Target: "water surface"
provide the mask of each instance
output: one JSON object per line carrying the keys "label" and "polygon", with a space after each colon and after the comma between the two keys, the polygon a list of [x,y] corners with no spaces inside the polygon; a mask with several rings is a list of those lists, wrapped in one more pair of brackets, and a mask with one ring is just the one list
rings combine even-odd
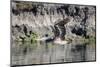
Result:
{"label": "water surface", "polygon": [[81,43],[72,43],[63,45],[55,44],[52,42],[48,43],[44,42],[38,42],[34,43],[26,42],[25,43],[19,42],[13,42],[12,45],[12,51],[11,49],[12,55],[12,65],[20,65],[35,64],[39,64],[54,63],[60,63],[67,62],[65,63],[69,62],[73,62],[88,61],[94,61],[95,59],[95,44]]}

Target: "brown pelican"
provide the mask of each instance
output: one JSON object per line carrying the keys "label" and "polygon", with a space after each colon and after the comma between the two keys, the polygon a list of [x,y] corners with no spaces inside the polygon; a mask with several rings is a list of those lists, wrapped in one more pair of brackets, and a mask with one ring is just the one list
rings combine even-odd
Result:
{"label": "brown pelican", "polygon": [[60,42],[58,43],[62,42],[60,43],[65,43],[67,42],[63,40],[65,40],[66,29],[65,26],[69,21],[70,23],[71,18],[70,20],[70,17],[66,18],[62,20],[58,21],[54,24],[54,27],[52,27],[53,33],[54,31],[54,36],[55,42]]}

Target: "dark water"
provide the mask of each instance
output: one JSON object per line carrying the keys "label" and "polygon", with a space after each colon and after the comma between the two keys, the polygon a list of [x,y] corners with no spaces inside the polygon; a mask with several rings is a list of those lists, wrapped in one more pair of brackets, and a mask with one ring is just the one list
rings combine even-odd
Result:
{"label": "dark water", "polygon": [[55,44],[51,42],[49,43],[41,42],[37,42],[33,44],[28,42],[23,43],[21,42],[13,42],[12,45],[12,51],[11,49],[12,55],[12,65],[20,65],[35,64],[39,64],[54,63],[58,63],[67,62],[65,63],[69,62],[84,61],[91,61],[95,60],[95,44],[89,44],[83,43],[85,44],[77,43],[73,43],[62,45]]}

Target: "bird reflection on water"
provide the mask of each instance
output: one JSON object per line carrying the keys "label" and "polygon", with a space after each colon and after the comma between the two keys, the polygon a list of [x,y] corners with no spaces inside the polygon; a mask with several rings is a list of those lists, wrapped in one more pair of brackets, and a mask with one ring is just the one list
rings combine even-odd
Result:
{"label": "bird reflection on water", "polygon": [[13,45],[16,45],[12,47],[12,65],[20,65],[35,64],[39,64],[54,63],[60,63],[67,62],[65,63],[69,62],[73,62],[88,61],[94,61],[95,59],[95,49],[93,45],[91,44],[86,44],[88,43],[83,44],[73,43],[62,45],[56,44],[52,42],[47,42],[49,43],[45,42],[37,42],[32,44],[32,43],[27,42],[25,43],[13,42]]}

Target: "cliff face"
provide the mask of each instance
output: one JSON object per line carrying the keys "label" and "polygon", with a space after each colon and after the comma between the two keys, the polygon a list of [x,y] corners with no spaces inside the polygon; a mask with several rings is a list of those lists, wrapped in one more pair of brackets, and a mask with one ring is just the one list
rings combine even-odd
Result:
{"label": "cliff face", "polygon": [[41,37],[45,35],[46,34],[50,35],[48,36],[52,36],[55,34],[52,31],[51,25],[52,27],[56,24],[55,23],[60,21],[66,18],[70,18],[71,21],[67,24],[65,25],[66,31],[66,38],[80,37],[95,36],[95,31],[96,17],[95,12],[96,14],[96,7],[94,6],[89,6],[73,5],[57,4],[38,3],[24,2],[12,2],[12,29],[13,39],[19,38],[21,36],[31,35],[31,32],[37,33],[38,36]]}

